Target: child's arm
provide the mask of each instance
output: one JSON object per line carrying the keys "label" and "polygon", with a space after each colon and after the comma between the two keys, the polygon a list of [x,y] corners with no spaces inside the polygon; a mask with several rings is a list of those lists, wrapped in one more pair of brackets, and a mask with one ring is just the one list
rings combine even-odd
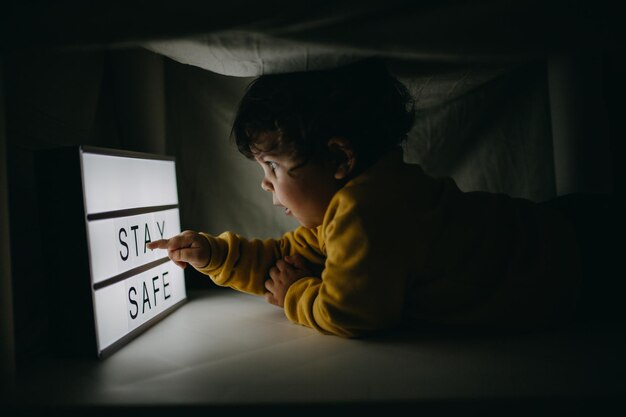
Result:
{"label": "child's arm", "polygon": [[[270,279],[277,263],[281,266],[284,258],[296,253],[300,254],[306,263],[312,267],[319,266],[321,271],[324,260],[319,248],[317,234],[314,229],[298,228],[297,230],[287,233],[279,239],[247,239],[233,232],[225,232],[216,237],[202,232],[198,235],[206,241],[209,247],[210,258],[206,264],[195,268],[200,272],[211,277],[218,286],[226,286],[244,292],[259,295],[263,295],[268,291],[265,286],[266,280]],[[319,276],[319,272],[315,275]]]}
{"label": "child's arm", "polygon": [[331,202],[326,215],[328,221],[320,228],[324,238],[327,258],[321,278],[307,277],[297,280],[287,290],[284,302],[285,315],[292,321],[315,329],[321,332],[347,337],[359,336],[398,325],[401,321],[406,293],[408,274],[404,248],[414,246],[413,237],[398,233],[393,240],[388,239],[388,227],[395,227],[390,219],[381,222],[375,211],[371,215],[369,206],[359,210],[353,206],[350,196],[342,195]]}
{"label": "child's arm", "polygon": [[196,268],[201,268],[206,266],[209,262],[211,258],[211,250],[207,241],[203,236],[196,232],[187,230],[169,239],[162,239],[148,243],[147,247],[152,250],[157,249],[166,249],[168,252],[168,257],[179,267],[184,268],[189,264]]}

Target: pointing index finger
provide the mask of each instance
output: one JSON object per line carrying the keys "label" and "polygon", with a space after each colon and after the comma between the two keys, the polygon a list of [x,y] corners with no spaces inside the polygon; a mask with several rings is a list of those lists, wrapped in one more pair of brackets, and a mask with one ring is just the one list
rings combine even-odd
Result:
{"label": "pointing index finger", "polygon": [[152,250],[157,249],[167,249],[168,245],[169,239],[161,239],[151,242],[150,241],[147,245],[148,248]]}

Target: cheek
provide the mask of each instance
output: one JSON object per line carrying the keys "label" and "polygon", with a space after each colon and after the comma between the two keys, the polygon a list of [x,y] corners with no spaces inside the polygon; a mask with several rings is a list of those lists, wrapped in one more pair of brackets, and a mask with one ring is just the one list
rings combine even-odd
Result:
{"label": "cheek", "polygon": [[296,188],[291,185],[287,183],[281,183],[279,182],[275,184],[275,193],[278,198],[284,203],[296,200],[297,201],[299,196]]}
{"label": "cheek", "polygon": [[276,184],[275,193],[277,198],[285,205],[292,207],[296,207],[300,206],[305,203],[310,196],[307,188],[300,187],[300,184],[288,181],[286,182],[280,182]]}

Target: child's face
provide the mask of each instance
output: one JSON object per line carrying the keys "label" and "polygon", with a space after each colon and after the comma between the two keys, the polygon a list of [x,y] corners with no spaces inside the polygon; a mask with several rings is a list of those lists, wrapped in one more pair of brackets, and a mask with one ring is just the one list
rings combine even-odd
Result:
{"label": "child's face", "polygon": [[335,171],[332,164],[315,162],[311,161],[299,167],[299,162],[291,156],[282,154],[260,153],[256,156],[256,160],[264,170],[264,177],[260,186],[265,190],[272,193],[273,204],[284,207],[286,215],[291,215],[302,225],[309,228],[321,225],[327,208],[335,192],[341,188],[342,183],[335,178]]}

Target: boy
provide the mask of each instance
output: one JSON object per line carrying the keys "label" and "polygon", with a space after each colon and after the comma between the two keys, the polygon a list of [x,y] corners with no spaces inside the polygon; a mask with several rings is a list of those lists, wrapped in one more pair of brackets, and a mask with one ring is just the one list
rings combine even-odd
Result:
{"label": "boy", "polygon": [[481,192],[463,193],[450,178],[436,179],[427,176],[418,165],[403,164],[400,144],[413,124],[414,108],[409,92],[377,62],[368,60],[334,70],[261,76],[250,85],[240,104],[232,132],[241,153],[259,163],[265,173],[261,186],[273,195],[273,203],[298,220],[302,226],[278,239],[249,240],[228,231],[218,236],[186,231],[170,239],[152,242],[148,247],[166,249],[170,258],[179,266],[191,265],[214,280],[215,284],[266,297],[268,302],[284,308],[287,319],[322,332],[351,338],[406,324],[527,328],[559,325],[569,320],[575,308],[581,279],[578,249],[571,226],[556,213],[530,201]]}

